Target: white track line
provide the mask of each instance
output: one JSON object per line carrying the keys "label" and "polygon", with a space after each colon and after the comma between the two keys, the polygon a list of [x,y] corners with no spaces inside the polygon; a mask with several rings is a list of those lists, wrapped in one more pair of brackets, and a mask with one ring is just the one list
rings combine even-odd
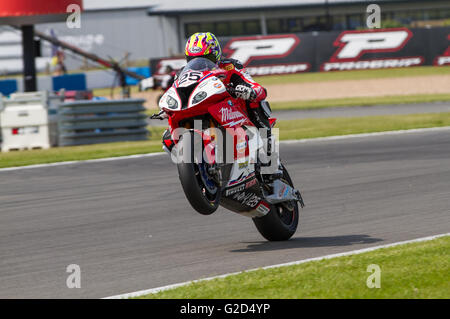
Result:
{"label": "white track line", "polygon": [[284,140],[279,143],[286,144],[301,143],[316,142],[325,141],[340,140],[352,138],[360,138],[381,136],[388,135],[396,135],[416,133],[422,133],[440,131],[450,131],[450,126],[443,127],[438,127],[415,129],[399,130],[369,133],[355,134],[341,135],[325,137],[311,138],[307,139],[289,140]]}
{"label": "white track line", "polygon": [[106,162],[110,161],[123,160],[140,158],[158,156],[158,155],[167,154],[163,152],[159,152],[155,153],[152,153],[124,156],[105,158],[87,160],[69,161],[59,162],[44,164],[40,164],[24,166],[5,168],[0,169],[0,172],[7,171],[13,171],[18,170],[38,168],[47,167],[61,166],[73,164],[92,163]]}
{"label": "white track line", "polygon": [[[441,127],[414,129],[393,131],[377,132],[373,133],[353,134],[334,136],[304,139],[280,141],[280,144],[307,143],[321,142],[324,141],[341,140],[355,138],[363,138],[390,135],[395,135],[416,133],[420,133],[442,131],[450,131],[450,125],[445,127]],[[23,166],[6,168],[1,168],[0,172],[9,171],[38,168],[59,166],[86,163],[93,163],[113,161],[120,160],[133,159],[163,155],[166,152],[158,152],[156,153],[140,154],[127,156],[123,156],[107,158],[87,160],[71,161],[58,162],[54,163]]]}
{"label": "white track line", "polygon": [[224,278],[246,272],[250,272],[263,269],[268,269],[302,264],[313,261],[317,261],[339,257],[360,254],[373,251],[378,249],[392,247],[412,243],[427,241],[446,236],[450,236],[450,232],[449,233],[441,234],[430,236],[404,241],[356,250],[340,253],[333,254],[286,263],[279,264],[237,272],[231,273],[195,280],[160,287],[128,293],[107,297],[102,299],[122,299],[143,296],[143,295],[152,294],[188,285],[192,283],[207,281],[220,278]]}

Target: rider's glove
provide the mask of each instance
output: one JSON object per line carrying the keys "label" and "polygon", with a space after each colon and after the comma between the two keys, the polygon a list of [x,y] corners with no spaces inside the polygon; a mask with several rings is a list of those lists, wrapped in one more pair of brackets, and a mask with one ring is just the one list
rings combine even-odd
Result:
{"label": "rider's glove", "polygon": [[255,99],[256,98],[256,94],[254,90],[250,87],[248,87],[244,85],[237,85],[234,90],[234,92],[237,98],[242,98],[240,99],[251,101]]}

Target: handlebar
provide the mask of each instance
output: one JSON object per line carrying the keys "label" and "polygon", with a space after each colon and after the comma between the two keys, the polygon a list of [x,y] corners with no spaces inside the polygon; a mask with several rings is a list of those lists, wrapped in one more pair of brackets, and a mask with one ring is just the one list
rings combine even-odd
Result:
{"label": "handlebar", "polygon": [[163,120],[166,118],[162,116],[165,112],[164,111],[160,111],[161,112],[153,114],[148,118],[150,119],[154,119]]}

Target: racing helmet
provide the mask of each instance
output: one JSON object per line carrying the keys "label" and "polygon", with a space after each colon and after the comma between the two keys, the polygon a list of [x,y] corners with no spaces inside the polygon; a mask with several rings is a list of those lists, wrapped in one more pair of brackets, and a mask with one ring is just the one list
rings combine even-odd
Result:
{"label": "racing helmet", "polygon": [[198,57],[203,57],[207,58],[213,62],[216,63],[220,61],[222,53],[220,45],[215,35],[209,32],[199,32],[190,36],[190,37],[187,41],[185,49],[185,55],[188,62],[192,59]]}

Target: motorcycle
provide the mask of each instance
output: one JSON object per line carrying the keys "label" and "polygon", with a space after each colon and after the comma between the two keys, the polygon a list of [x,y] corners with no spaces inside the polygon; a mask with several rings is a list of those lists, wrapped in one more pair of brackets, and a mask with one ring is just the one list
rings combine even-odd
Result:
{"label": "motorcycle", "polygon": [[[204,215],[212,214],[221,206],[231,211],[251,218],[260,234],[269,241],[278,241],[287,240],[293,236],[297,229],[299,220],[298,202],[303,209],[304,203],[300,192],[295,189],[286,167],[277,160],[271,137],[264,143],[263,139],[265,130],[258,130],[247,115],[245,101],[233,97],[233,86],[225,87],[227,72],[217,68],[215,64],[206,58],[199,57],[190,61],[170,88],[162,97],[159,103],[160,112],[150,117],[154,119],[168,119],[171,136],[175,143],[171,156],[177,166],[179,178],[187,200],[196,211]],[[276,174],[262,174],[269,168],[275,169]],[[269,118],[270,126],[274,126],[277,119]]]}

